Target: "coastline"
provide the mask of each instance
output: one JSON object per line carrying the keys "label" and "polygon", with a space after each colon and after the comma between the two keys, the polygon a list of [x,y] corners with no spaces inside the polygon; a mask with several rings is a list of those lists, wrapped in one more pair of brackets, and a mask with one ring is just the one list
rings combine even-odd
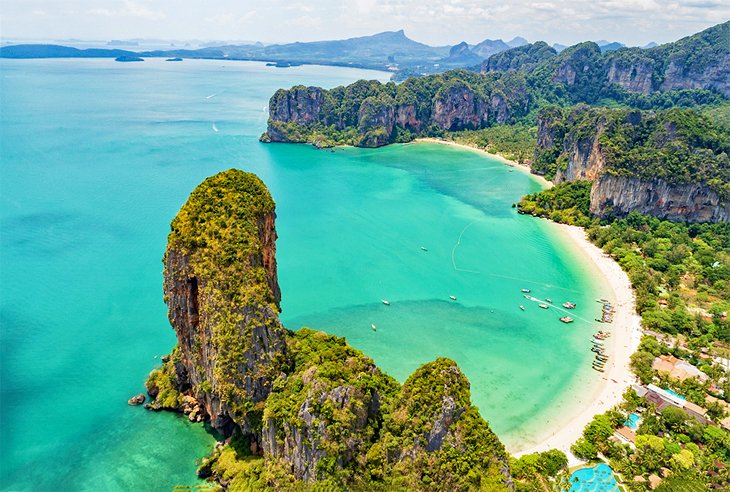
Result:
{"label": "coastline", "polygon": [[533,174],[530,169],[529,165],[508,159],[502,155],[488,152],[486,150],[473,146],[456,142],[451,140],[446,140],[430,137],[425,137],[413,140],[413,143],[433,143],[452,146],[480,153],[497,160],[528,174],[541,183],[546,188],[550,188],[554,186],[552,182],[539,175]]}
{"label": "coastline", "polygon": [[[549,221],[558,230],[560,235],[575,247],[593,267],[607,288],[615,308],[614,320],[609,329],[612,334],[607,345],[610,360],[604,373],[596,373],[591,382],[591,391],[582,391],[579,399],[570,409],[549,424],[543,438],[538,439],[538,444],[528,444],[526,448],[518,446],[514,449],[508,450],[516,457],[557,448],[568,456],[570,467],[583,463],[570,452],[570,446],[581,436],[584,429],[591,421],[595,415],[605,412],[622,401],[624,392],[636,380],[629,366],[631,354],[637,349],[641,336],[640,316],[635,312],[635,295],[629,279],[618,263],[589,241],[583,228]],[[454,146],[484,154],[529,174],[547,188],[555,185],[541,176],[531,173],[529,166],[508,159],[498,154],[492,154],[482,149],[448,140],[433,138],[421,138],[414,141]]]}
{"label": "coastline", "polygon": [[635,311],[635,298],[633,289],[627,275],[615,261],[587,239],[584,229],[577,226],[552,223],[561,231],[562,235],[577,247],[593,265],[602,278],[611,294],[611,299],[616,309],[614,319],[609,328],[612,335],[609,339],[608,350],[610,360],[605,373],[595,373],[596,377],[592,379],[591,391],[582,391],[576,405],[567,412],[552,426],[555,430],[537,444],[525,449],[510,450],[516,458],[531,453],[547,451],[554,448],[563,451],[568,458],[570,467],[583,463],[570,452],[570,446],[581,436],[584,429],[594,416],[610,409],[622,401],[624,392],[636,380],[629,367],[630,355],[637,349],[641,336],[640,317]]}

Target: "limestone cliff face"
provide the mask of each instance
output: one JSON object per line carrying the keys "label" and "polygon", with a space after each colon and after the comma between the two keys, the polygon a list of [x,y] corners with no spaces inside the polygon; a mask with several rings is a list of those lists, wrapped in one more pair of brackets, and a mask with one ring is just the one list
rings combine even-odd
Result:
{"label": "limestone cliff face", "polygon": [[644,58],[633,62],[628,62],[621,59],[615,59],[608,62],[605,68],[606,77],[609,82],[617,84],[629,91],[647,94],[653,92],[653,81],[654,61],[648,58]]}
{"label": "limestone cliff face", "polygon": [[[272,121],[283,122],[291,122],[301,125],[307,125],[320,121],[322,117],[321,113],[325,100],[324,90],[318,87],[296,86],[289,90],[278,90],[271,98],[269,102],[269,117]],[[276,126],[269,126],[268,137],[271,141],[289,141],[285,134],[279,131]]]}
{"label": "limestone cliff face", "polygon": [[[624,110],[609,110],[578,106],[566,115],[558,108],[549,108],[541,112],[538,118],[537,148],[532,166],[535,173],[543,173],[549,163],[553,165],[555,183],[585,180],[592,181],[590,212],[599,217],[624,216],[633,211],[664,219],[691,222],[720,222],[730,220],[730,205],[706,182],[693,182],[682,175],[674,181],[656,176],[672,163],[665,164],[660,149],[667,147],[678,155],[706,155],[704,163],[709,170],[713,157],[719,162],[728,159],[721,153],[716,156],[708,149],[690,147],[685,151],[681,150],[683,132],[671,118],[661,123],[653,123],[657,117],[656,113]],[[632,155],[640,156],[642,166],[636,166],[633,161],[621,161],[619,166],[613,160],[615,156],[647,145],[657,152],[653,155],[640,152]],[[622,138],[635,138],[634,146],[629,146]],[[643,172],[649,165],[654,166],[654,175]],[[612,139],[612,133],[618,126],[620,136]],[[607,137],[607,149],[601,142]]]}
{"label": "limestone cliff face", "polygon": [[730,222],[730,204],[721,200],[715,192],[705,185],[699,184],[671,184],[661,179],[643,180],[633,177],[605,174],[600,176],[594,181],[591,191],[590,209],[592,214],[601,217],[615,216],[622,217],[633,211],[667,220],[693,222]]}
{"label": "limestone cliff face", "polygon": [[560,60],[554,72],[552,80],[557,83],[563,83],[569,86],[572,86],[585,77],[590,76],[594,60],[600,57],[600,49],[594,42],[585,42],[567,49],[559,55]]}
{"label": "limestone cliff face", "polygon": [[[397,383],[379,371],[372,361],[346,345],[342,339],[302,328],[292,339],[293,350],[304,349],[311,357],[311,361],[300,361],[289,374],[284,374],[277,380],[263,416],[261,443],[266,456],[300,480],[308,482],[323,478],[321,464],[328,461],[335,470],[356,469],[360,466],[355,460],[363,457],[377,436],[376,431],[381,419],[381,402],[395,390]],[[337,367],[338,375],[333,377],[332,367]]]}
{"label": "limestone cliff face", "polygon": [[358,131],[363,136],[360,142],[360,146],[365,147],[377,147],[385,145],[390,142],[395,123],[395,111],[392,103],[386,104],[374,98],[370,97],[364,100],[361,104],[358,113]]}
{"label": "limestone cliff face", "polygon": [[403,105],[398,105],[395,112],[395,121],[396,125],[402,128],[417,132],[421,129],[422,125],[421,121],[417,117],[415,105],[411,104],[405,104]]}
{"label": "limestone cliff face", "polygon": [[[244,428],[249,427],[249,413],[269,395],[272,379],[279,374],[281,362],[286,356],[285,331],[277,318],[280,293],[276,275],[274,213],[271,199],[262,183],[254,175],[232,170],[208,179],[195,190],[174,221],[165,257],[164,288],[170,322],[177,335],[181,362],[188,379],[186,383],[210,417],[212,426],[225,434],[231,433],[234,423]],[[221,227],[222,233],[205,226],[216,218],[213,227],[220,227],[219,217],[231,217],[239,216],[239,222]],[[246,245],[236,252],[229,250],[237,244]]]}
{"label": "limestone cliff face", "polygon": [[586,136],[580,135],[570,132],[565,136],[563,144],[563,150],[567,155],[567,164],[564,168],[559,166],[556,171],[555,182],[557,184],[565,181],[586,180],[592,181],[602,172],[606,164],[604,155],[601,150],[600,145],[600,138],[606,128],[604,121],[597,120],[593,132]]}
{"label": "limestone cliff face", "polygon": [[434,123],[444,130],[477,129],[488,119],[487,106],[466,84],[454,84],[449,87],[442,89],[435,97],[432,119]]}
{"label": "limestone cliff face", "polygon": [[473,472],[482,477],[482,482],[474,490],[514,490],[508,466],[508,455],[487,424],[478,417],[478,411],[471,404],[469,382],[453,361],[441,357],[433,362],[421,366],[404,384],[391,407],[382,431],[382,443],[369,453],[384,452],[382,459],[398,474],[407,478],[410,490],[423,490],[423,476],[428,475],[430,480],[438,484],[440,490],[462,490],[461,474],[448,457],[455,453],[474,466]]}
{"label": "limestone cliff face", "polygon": [[699,69],[689,64],[687,60],[677,59],[672,59],[665,73],[664,80],[660,86],[660,90],[685,89],[713,89],[730,98],[730,49],[726,49],[725,55],[716,63]]}

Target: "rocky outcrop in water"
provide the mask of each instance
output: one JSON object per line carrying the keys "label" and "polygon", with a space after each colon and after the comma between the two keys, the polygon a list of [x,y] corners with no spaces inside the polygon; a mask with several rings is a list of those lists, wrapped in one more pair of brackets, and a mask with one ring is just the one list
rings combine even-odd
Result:
{"label": "rocky outcrop in water", "polygon": [[[231,434],[235,424],[247,429],[258,404],[265,401],[286,357],[286,332],[277,317],[280,294],[276,273],[274,214],[274,205],[263,183],[253,175],[231,170],[208,179],[196,189],[173,222],[164,261],[165,297],[168,306],[170,322],[177,334],[179,351],[174,361],[168,362],[178,366],[176,372],[190,388],[188,392],[198,400],[216,429],[225,434]],[[182,394],[186,392],[179,376],[175,385]]]}
{"label": "rocky outcrop in water", "polygon": [[[473,487],[507,491],[513,488],[504,448],[470,401],[469,384],[454,362],[443,358],[421,367],[403,386],[379,370],[373,361],[338,337],[304,328],[294,333],[283,328],[278,319],[279,289],[276,277],[274,205],[266,187],[253,175],[232,169],[203,181],[193,192],[172,223],[165,259],[165,298],[178,344],[159,369],[152,372],[146,386],[153,401],[146,407],[155,410],[166,409],[184,413],[191,422],[207,420],[227,438],[202,465],[200,475],[217,479],[222,486],[235,488],[243,483],[260,488],[290,489],[321,481],[339,488],[402,488],[405,483],[410,490],[430,490],[428,483],[440,483],[458,490]],[[361,117],[369,132],[387,126],[396,116],[373,102],[372,110]],[[430,471],[427,463],[439,465]]]}

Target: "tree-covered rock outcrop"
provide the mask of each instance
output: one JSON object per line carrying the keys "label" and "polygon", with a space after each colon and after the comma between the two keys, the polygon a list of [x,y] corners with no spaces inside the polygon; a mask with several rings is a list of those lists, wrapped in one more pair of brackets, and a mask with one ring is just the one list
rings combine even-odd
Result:
{"label": "tree-covered rock outcrop", "polygon": [[544,43],[521,46],[494,55],[484,62],[481,74],[460,70],[408,79],[400,85],[362,80],[348,86],[331,89],[297,86],[287,90],[280,89],[270,98],[268,129],[260,138],[264,141],[312,143],[319,146],[348,145],[375,147],[397,142],[404,142],[420,136],[441,136],[448,131],[474,130],[504,124],[535,123],[537,112],[547,105],[571,106],[576,104],[617,105],[641,109],[658,109],[715,104],[730,97],[730,56],[727,43],[730,22],[718,25],[688,38],[647,50],[621,49],[602,53],[597,43],[585,42],[568,48],[559,53]]}
{"label": "tree-covered rock outcrop", "polygon": [[600,216],[626,216],[631,210],[662,218],[695,222],[718,222],[730,220],[730,131],[695,110],[679,109],[657,111],[599,108],[582,105],[568,111],[555,107],[543,109],[538,117],[538,132],[533,171],[544,175],[558,183],[585,180],[592,181],[590,213]]}
{"label": "tree-covered rock outcrop", "polygon": [[[161,368],[152,371],[146,386],[153,400],[149,408],[182,411],[192,420],[206,420],[228,439],[217,447],[199,469],[200,476],[211,477],[230,490],[306,490],[312,488],[371,490],[442,490],[445,485],[455,490],[509,490],[513,489],[506,450],[470,401],[469,382],[452,360],[440,359],[423,366],[402,385],[380,370],[369,357],[346,344],[345,339],[303,328],[295,333],[285,329],[278,320],[280,294],[276,276],[274,202],[265,186],[255,175],[232,169],[205,180],[193,192],[172,223],[165,258],[165,299],[178,344]],[[377,107],[361,119],[379,121]]]}

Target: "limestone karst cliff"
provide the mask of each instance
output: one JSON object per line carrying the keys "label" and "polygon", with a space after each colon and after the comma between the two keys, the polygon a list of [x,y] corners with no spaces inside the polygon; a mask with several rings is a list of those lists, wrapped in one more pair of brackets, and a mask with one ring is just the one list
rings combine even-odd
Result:
{"label": "limestone karst cliff", "polygon": [[[278,320],[280,296],[276,273],[274,203],[264,184],[253,174],[231,169],[207,179],[196,188],[173,221],[164,260],[164,289],[170,322],[177,335],[177,347],[151,375],[146,385],[153,400],[149,408],[182,411],[192,420],[209,420],[211,425],[229,439],[203,463],[199,473],[234,489],[244,483],[255,488],[287,489],[320,482],[332,488],[432,490],[431,483],[442,483],[456,489],[513,490],[506,451],[470,402],[469,383],[454,362],[443,358],[423,366],[402,386],[342,338],[303,328],[296,333],[285,329]],[[383,115],[376,107],[371,116],[378,122]]]}
{"label": "limestone karst cliff", "polygon": [[495,54],[483,62],[481,75],[464,69],[417,77],[412,77],[400,84],[361,80],[350,85],[327,90],[316,87],[295,86],[288,90],[279,89],[270,99],[267,131],[261,137],[262,141],[310,143],[318,146],[351,145],[363,147],[376,147],[396,142],[406,142],[420,136],[442,136],[445,132],[478,129],[502,124],[534,122],[534,113],[549,102],[568,106],[579,103],[611,104],[649,109],[717,103],[730,96],[730,53],[727,42],[730,26],[728,22],[675,42],[649,49],[621,49],[603,53],[595,42],[586,42],[567,48],[559,53],[543,42],[518,47]]}
{"label": "limestone karst cliff", "polygon": [[209,178],[197,187],[173,221],[164,260],[164,290],[170,322],[178,337],[179,363],[184,369],[192,394],[202,405],[213,427],[228,435],[235,425],[249,427],[257,405],[267,399],[274,378],[278,375],[287,353],[285,331],[277,317],[280,294],[276,275],[274,213],[274,203],[262,182],[254,175],[231,170]]}
{"label": "limestone karst cliff", "polygon": [[726,22],[674,42],[647,49],[633,48],[623,48],[603,53],[596,43],[586,42],[570,47],[559,53],[542,42],[510,49],[493,55],[482,63],[481,72],[489,73],[519,70],[532,74],[540,73],[558,83],[588,87],[597,93],[604,85],[613,84],[630,92],[647,95],[654,92],[681,89],[704,89],[714,91],[730,98],[730,22]]}
{"label": "limestone karst cliff", "polygon": [[590,213],[600,217],[622,217],[633,211],[665,219],[692,222],[724,222],[730,220],[730,161],[728,157],[730,146],[726,133],[698,113],[688,110],[672,110],[661,112],[647,112],[579,106],[570,111],[552,107],[542,111],[538,119],[538,135],[533,170],[552,177],[556,183],[584,180],[592,181]]}

